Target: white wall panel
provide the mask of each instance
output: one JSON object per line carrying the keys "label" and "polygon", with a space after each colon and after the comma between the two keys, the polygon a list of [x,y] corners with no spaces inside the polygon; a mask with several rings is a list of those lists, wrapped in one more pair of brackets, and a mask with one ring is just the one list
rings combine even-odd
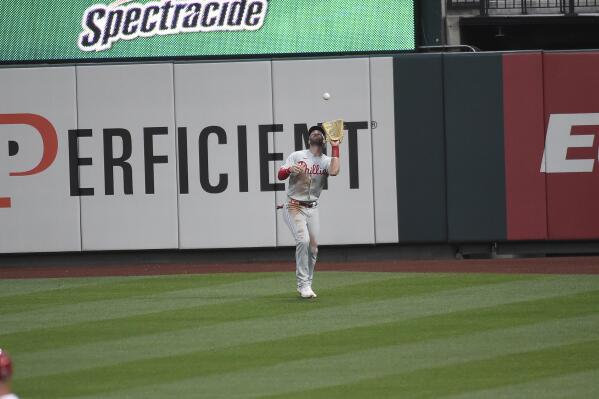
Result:
{"label": "white wall panel", "polygon": [[[174,121],[173,76],[172,64],[146,64],[138,65],[77,66],[77,84],[79,129],[92,129],[92,137],[79,137],[79,158],[92,158],[92,165],[81,165],[80,170],[81,188],[94,188],[94,196],[81,196],[83,250],[178,248],[177,210],[176,149]],[[105,145],[103,137],[112,128],[125,129],[131,140],[131,154],[126,161],[131,166],[132,184],[132,193],[125,193],[124,178],[126,174],[121,167],[114,167],[114,194],[106,194],[104,162]],[[124,140],[116,136],[112,141],[114,158],[124,156]],[[165,162],[146,167],[146,162],[152,158],[144,153],[151,143],[153,147],[150,155],[157,157],[167,157]],[[151,138],[143,132],[151,132],[150,128],[162,128]],[[152,189],[146,178],[152,169],[154,173]]]}
{"label": "white wall panel", "polygon": [[[353,171],[359,180],[356,188],[350,188],[349,145],[352,138],[347,135],[341,146],[341,171],[338,176],[329,178],[329,189],[322,192],[320,200],[321,244],[345,244],[374,243],[374,223],[370,113],[369,58],[352,58],[346,59],[289,60],[273,61],[274,124],[284,124],[284,133],[275,133],[275,147],[277,152],[283,153],[285,159],[294,149],[294,123],[306,123],[310,126],[319,122],[340,118],[347,122],[361,126],[355,135],[357,155]],[[280,211],[277,218],[277,245],[293,245],[293,240]],[[283,202],[286,196],[285,192],[277,192],[277,202]],[[331,93],[331,99],[327,101],[322,98],[325,92]],[[282,163],[277,161],[277,169]]]}
{"label": "white wall panel", "polygon": [[375,222],[375,235],[377,243],[398,243],[398,224],[396,178],[394,99],[393,72],[393,59],[389,57],[371,57],[370,62],[371,90],[371,106],[372,118],[376,123],[376,127],[372,131],[374,198]]}
{"label": "white wall panel", "polygon": [[[69,155],[67,139],[67,130],[76,128],[77,122],[75,99],[75,67],[48,67],[43,68],[14,68],[0,69],[0,119],[7,123],[10,114],[34,114],[35,116],[12,116],[18,120],[31,119],[48,124],[41,130],[47,130],[57,141],[56,157],[48,167],[39,173],[25,176],[10,176],[9,173],[29,171],[41,162],[44,149],[42,136],[35,127],[25,124],[0,124],[0,197],[10,197],[11,207],[0,207],[0,253],[35,252],[80,251],[79,197],[70,195],[69,184]],[[9,157],[8,142],[13,142],[12,147],[18,151]],[[45,146],[48,152],[51,146]]]}
{"label": "white wall panel", "polygon": [[[275,193],[261,188],[260,171],[270,177],[274,174],[274,162],[260,163],[259,125],[272,125],[272,94],[270,61],[258,62],[242,62],[187,64],[175,64],[176,121],[178,129],[187,128],[188,193],[180,193],[179,203],[180,248],[216,248],[276,246]],[[202,185],[200,173],[202,167],[200,162],[204,155],[208,157],[208,168]],[[264,134],[269,152],[273,152],[272,133]],[[200,143],[202,134],[205,138],[203,146],[208,146],[204,154],[200,154]]]}

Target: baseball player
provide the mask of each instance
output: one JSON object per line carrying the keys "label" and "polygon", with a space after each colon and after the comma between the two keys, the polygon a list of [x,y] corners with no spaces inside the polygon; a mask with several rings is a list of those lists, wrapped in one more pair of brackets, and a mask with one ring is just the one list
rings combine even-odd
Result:
{"label": "baseball player", "polygon": [[318,200],[322,189],[329,176],[336,176],[339,172],[339,141],[331,141],[331,157],[322,152],[325,145],[325,130],[319,126],[312,126],[309,130],[309,149],[297,151],[290,154],[285,163],[278,171],[278,180],[284,180],[290,177],[287,193],[287,200],[283,207],[283,213],[284,219],[295,240],[296,246],[296,268],[297,290],[303,298],[313,298],[317,296],[311,287],[318,250],[319,219]]}
{"label": "baseball player", "polygon": [[11,360],[6,351],[0,349],[0,399],[18,399],[18,397],[11,393],[11,387],[12,365]]}

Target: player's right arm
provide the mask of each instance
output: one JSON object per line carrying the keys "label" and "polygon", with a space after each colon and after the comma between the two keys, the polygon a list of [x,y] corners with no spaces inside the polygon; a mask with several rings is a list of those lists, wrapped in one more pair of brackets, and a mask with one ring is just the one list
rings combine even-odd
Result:
{"label": "player's right arm", "polygon": [[285,163],[281,167],[278,172],[278,179],[283,180],[287,179],[291,174],[297,173],[301,173],[302,171],[301,167],[295,163],[295,156],[294,158],[295,153],[291,153],[288,157]]}
{"label": "player's right arm", "polygon": [[278,172],[278,179],[281,180],[286,180],[292,172],[292,167],[294,164],[293,157],[293,153],[291,153],[288,157],[286,161],[280,168]]}

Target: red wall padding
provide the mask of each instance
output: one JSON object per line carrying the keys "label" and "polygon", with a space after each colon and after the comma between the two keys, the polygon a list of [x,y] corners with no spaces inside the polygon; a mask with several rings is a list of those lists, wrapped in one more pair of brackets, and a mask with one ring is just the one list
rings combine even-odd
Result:
{"label": "red wall padding", "polygon": [[[599,239],[599,168],[597,164],[597,137],[595,137],[593,146],[589,148],[570,148],[567,153],[567,159],[583,158],[595,160],[592,172],[546,173],[547,193],[548,239]],[[550,114],[566,114],[599,113],[599,52],[579,52],[577,53],[547,53],[543,54],[544,86],[544,132],[546,133]],[[570,134],[599,134],[599,126],[574,126]]]}
{"label": "red wall padding", "polygon": [[503,89],[506,204],[507,234],[508,240],[547,240],[547,220],[545,175],[540,170],[544,146],[543,79],[543,53],[537,53],[522,53],[504,54],[503,59]]}

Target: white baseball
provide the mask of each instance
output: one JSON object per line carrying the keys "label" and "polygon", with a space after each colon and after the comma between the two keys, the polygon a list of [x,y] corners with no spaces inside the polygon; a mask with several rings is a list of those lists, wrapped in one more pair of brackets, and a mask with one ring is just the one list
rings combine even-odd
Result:
{"label": "white baseball", "polygon": [[329,100],[331,97],[330,93],[326,92],[323,95],[323,99],[325,100]]}

